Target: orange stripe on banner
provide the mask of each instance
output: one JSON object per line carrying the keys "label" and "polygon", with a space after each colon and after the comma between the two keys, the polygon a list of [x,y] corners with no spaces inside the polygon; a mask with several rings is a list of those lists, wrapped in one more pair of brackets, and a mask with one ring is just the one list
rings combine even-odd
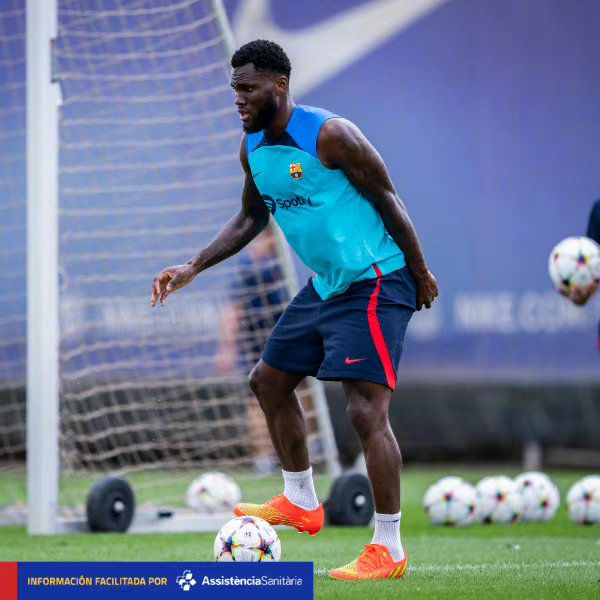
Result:
{"label": "orange stripe on banner", "polygon": [[14,562],[0,562],[0,588],[2,600],[18,600],[18,563]]}
{"label": "orange stripe on banner", "polygon": [[377,314],[378,297],[380,292],[382,273],[375,263],[373,267],[377,275],[376,286],[370,298],[368,309],[368,321],[371,334],[379,356],[383,366],[388,385],[393,391],[396,385],[396,376],[387,344],[386,344]]}

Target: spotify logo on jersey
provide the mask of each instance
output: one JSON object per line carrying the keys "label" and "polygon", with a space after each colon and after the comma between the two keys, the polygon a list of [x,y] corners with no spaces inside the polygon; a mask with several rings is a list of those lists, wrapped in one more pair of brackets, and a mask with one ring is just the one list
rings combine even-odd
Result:
{"label": "spotify logo on jersey", "polygon": [[290,199],[274,199],[268,195],[261,195],[264,201],[271,214],[274,214],[278,206],[281,209],[289,210],[289,209],[301,206],[307,206],[312,207],[313,205],[310,198],[305,198],[301,196],[295,196]]}

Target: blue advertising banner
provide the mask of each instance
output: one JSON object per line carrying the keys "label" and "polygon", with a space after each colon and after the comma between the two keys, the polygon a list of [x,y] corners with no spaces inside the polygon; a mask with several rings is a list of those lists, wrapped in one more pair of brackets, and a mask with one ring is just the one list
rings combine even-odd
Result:
{"label": "blue advertising banner", "polygon": [[[432,308],[413,317],[402,361],[402,377],[576,381],[600,379],[597,344],[600,293],[586,307],[576,307],[554,291],[546,270],[550,250],[564,237],[584,234],[592,204],[600,195],[597,154],[600,94],[597,59],[600,54],[600,2],[552,0],[426,0],[407,2],[396,0],[303,0],[291,10],[286,2],[224,0],[236,45],[260,37],[280,42],[292,59],[291,91],[296,102],[324,107],[355,122],[379,151],[417,229],[428,263],[439,282],[440,296]],[[114,33],[118,20],[105,19],[95,25],[108,30],[81,32],[72,27],[81,18],[59,1],[58,63],[63,93],[61,129],[61,227],[62,231],[61,298],[65,328],[61,350],[77,384],[96,365],[90,386],[150,377],[168,361],[173,376],[193,372],[198,377],[213,376],[219,320],[215,317],[229,295],[224,282],[234,269],[235,257],[204,275],[204,286],[190,286],[168,310],[151,312],[147,305],[148,283],[163,263],[190,259],[238,209],[243,174],[237,160],[240,127],[233,113],[233,98],[224,94],[213,107],[188,101],[197,91],[199,59],[194,53],[188,78],[155,59],[152,47],[130,50],[131,39]],[[25,185],[25,60],[5,60],[0,72],[0,177],[4,190],[0,203],[0,272],[10,273],[11,291],[0,324],[0,384],[10,389],[23,385],[26,370]],[[1,3],[7,56],[24,56],[24,0]],[[163,214],[164,207],[189,203],[209,212],[156,218],[154,224],[166,230],[156,236],[130,218],[117,221],[116,215]],[[108,34],[112,42],[103,51],[105,72],[97,72],[96,56],[73,39]],[[156,98],[143,87],[146,78],[166,77],[162,90],[168,101],[140,102],[136,97]],[[186,332],[182,344],[157,348],[144,337],[169,339],[174,327]],[[215,150],[201,141],[230,131],[232,136]],[[158,48],[167,62],[179,53],[174,41]],[[109,86],[119,81],[120,114],[106,120],[117,104]],[[142,15],[130,15],[127,28],[146,30]],[[215,85],[227,88],[228,68],[215,73]],[[147,50],[153,58],[123,61],[123,56]],[[193,185],[219,185],[221,202],[212,187],[201,195]],[[200,1],[184,14],[204,19]],[[120,258],[107,263],[106,255],[122,243]],[[301,285],[311,272],[298,262]],[[89,102],[89,76],[95,77],[95,95]],[[175,76],[181,93],[173,96],[170,85]],[[172,112],[186,116],[175,129]],[[107,0],[99,4],[109,9],[120,4]],[[112,101],[107,110],[96,96]],[[127,194],[115,193],[117,181]],[[199,163],[189,164],[191,150]]]}
{"label": "blue advertising banner", "polygon": [[[592,203],[600,196],[596,143],[600,132],[600,80],[595,74],[600,48],[600,3],[557,0],[487,0],[425,0],[405,3],[397,0],[304,0],[291,11],[284,2],[225,0],[237,44],[264,37],[279,42],[290,56],[292,67],[290,86],[295,102],[324,107],[355,122],[383,156],[397,190],[406,205],[421,240],[429,266],[437,278],[441,293],[433,308],[416,314],[409,324],[400,377],[471,379],[475,378],[537,381],[599,379],[597,342],[598,296],[584,308],[574,306],[554,291],[546,270],[550,250],[564,237],[585,234]],[[304,279],[311,274],[297,262]]]}
{"label": "blue advertising banner", "polygon": [[313,563],[280,562],[272,563],[225,563],[125,562],[103,563],[83,562],[61,563],[42,563],[24,562],[18,564],[18,600],[53,598],[69,599],[88,598],[93,599],[112,598],[119,595],[129,598],[178,598],[182,600],[199,596],[203,598],[220,598],[241,597],[248,599],[280,598],[283,594],[290,599],[313,599]]}

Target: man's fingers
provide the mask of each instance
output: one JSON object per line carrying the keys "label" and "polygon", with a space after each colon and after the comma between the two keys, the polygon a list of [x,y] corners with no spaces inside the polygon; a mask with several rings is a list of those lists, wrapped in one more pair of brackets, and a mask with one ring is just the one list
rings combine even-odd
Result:
{"label": "man's fingers", "polygon": [[153,308],[160,299],[162,305],[162,297],[164,293],[166,286],[171,280],[171,275],[167,272],[163,272],[154,278],[152,288],[151,305]]}
{"label": "man's fingers", "polygon": [[163,306],[171,293],[186,285],[192,279],[191,270],[186,266],[180,265],[164,269],[159,275],[154,278],[152,287],[151,302],[153,308],[158,302]]}
{"label": "man's fingers", "polygon": [[161,305],[164,306],[166,301],[166,299],[171,293],[177,289],[177,284],[176,279],[178,278],[174,278],[169,281],[169,282],[162,293],[161,298]]}
{"label": "man's fingers", "polygon": [[154,307],[156,304],[161,292],[160,285],[159,277],[155,277],[152,286],[151,302],[151,306]]}
{"label": "man's fingers", "polygon": [[576,289],[571,294],[571,298],[574,303],[578,305],[580,305],[583,299],[583,297],[580,291]]}
{"label": "man's fingers", "polygon": [[156,306],[156,302],[160,296],[160,283],[158,277],[155,277],[153,282],[152,283],[152,294],[150,297],[150,306],[153,306],[152,307]]}
{"label": "man's fingers", "polygon": [[164,306],[167,298],[173,290],[173,289],[169,283],[162,292],[160,299],[161,306]]}

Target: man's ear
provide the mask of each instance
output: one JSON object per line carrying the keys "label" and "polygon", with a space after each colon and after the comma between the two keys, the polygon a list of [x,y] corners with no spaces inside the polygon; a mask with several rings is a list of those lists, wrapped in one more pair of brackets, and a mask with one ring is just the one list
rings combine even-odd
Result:
{"label": "man's ear", "polygon": [[289,83],[288,78],[284,75],[280,75],[282,76],[278,76],[275,82],[278,92],[283,93],[287,91],[289,87]]}

